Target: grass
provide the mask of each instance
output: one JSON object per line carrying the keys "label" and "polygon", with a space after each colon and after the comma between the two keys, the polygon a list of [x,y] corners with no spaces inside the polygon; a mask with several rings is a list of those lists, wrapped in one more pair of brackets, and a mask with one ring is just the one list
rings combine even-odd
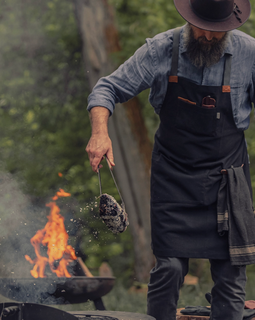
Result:
{"label": "grass", "polygon": [[[146,313],[147,305],[146,290],[143,289],[147,286],[142,284],[142,290],[131,290],[124,287],[124,286],[119,279],[110,293],[103,297],[104,304],[107,310],[116,311],[120,311],[140,313]],[[188,305],[195,306],[208,306],[209,304],[205,298],[205,293],[210,292],[213,285],[210,275],[209,261],[207,262],[204,267],[198,286],[183,286],[180,291],[180,297],[179,299],[178,308],[184,307]],[[246,300],[255,300],[255,265],[247,266],[247,275],[248,279],[246,289]],[[60,308],[67,311],[82,310],[96,310],[92,301],[77,305],[73,305],[61,306]]]}
{"label": "grass", "polygon": [[[102,299],[106,308],[106,310],[117,311],[133,312],[137,313],[146,314],[147,306],[147,297],[146,292],[136,292],[128,290],[119,282],[115,286],[110,293],[103,297]],[[210,291],[209,284],[208,286],[208,290],[204,291],[202,287],[186,286],[183,287],[180,292],[180,297],[178,307],[184,307],[188,305],[208,305],[204,297],[204,293]],[[89,300],[89,302],[81,304],[72,305],[56,306],[61,309],[66,311],[95,310],[93,302]]]}
{"label": "grass", "polygon": [[[114,287],[111,292],[102,298],[103,302],[105,306],[106,310],[117,311],[133,312],[138,313],[146,313],[147,305],[146,297],[146,293],[137,293],[131,292],[122,285],[122,283],[117,281],[116,285]],[[94,302],[90,301],[85,303],[72,305],[68,305],[54,306],[62,310],[69,311],[80,311],[95,310]]]}

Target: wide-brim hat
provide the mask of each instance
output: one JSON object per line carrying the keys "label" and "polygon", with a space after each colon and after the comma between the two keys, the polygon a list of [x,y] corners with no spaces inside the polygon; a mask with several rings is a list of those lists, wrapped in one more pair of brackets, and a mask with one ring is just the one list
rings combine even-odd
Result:
{"label": "wide-brim hat", "polygon": [[217,32],[229,31],[238,28],[246,22],[250,15],[251,11],[251,6],[249,0],[174,0],[175,7],[179,13],[186,21],[195,26],[201,29],[212,31],[219,31]]}

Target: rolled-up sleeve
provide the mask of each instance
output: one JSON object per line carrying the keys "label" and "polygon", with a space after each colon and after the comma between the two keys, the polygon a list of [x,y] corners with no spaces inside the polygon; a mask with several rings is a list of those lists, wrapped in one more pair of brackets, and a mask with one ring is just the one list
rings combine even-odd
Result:
{"label": "rolled-up sleeve", "polygon": [[116,103],[124,103],[144,90],[151,87],[155,76],[155,59],[153,59],[153,52],[147,43],[136,51],[134,55],[130,58],[115,71],[110,75],[102,78],[98,81],[88,99],[88,105],[87,109],[90,110],[96,106],[101,106],[108,109],[112,115]]}

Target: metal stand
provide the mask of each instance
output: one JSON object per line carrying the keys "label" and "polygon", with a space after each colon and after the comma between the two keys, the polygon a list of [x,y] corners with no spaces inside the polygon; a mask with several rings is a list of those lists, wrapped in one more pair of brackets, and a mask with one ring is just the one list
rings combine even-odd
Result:
{"label": "metal stand", "polygon": [[97,298],[99,299],[93,300],[96,310],[106,310],[103,302],[102,298]]}

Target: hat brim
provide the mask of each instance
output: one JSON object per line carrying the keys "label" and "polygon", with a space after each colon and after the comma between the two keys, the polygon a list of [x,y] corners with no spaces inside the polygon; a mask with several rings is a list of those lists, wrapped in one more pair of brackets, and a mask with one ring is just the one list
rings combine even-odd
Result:
{"label": "hat brim", "polygon": [[197,16],[192,9],[190,5],[190,0],[174,0],[175,7],[179,13],[186,21],[195,26],[201,29],[210,31],[223,32],[229,31],[238,28],[245,23],[248,19],[250,15],[251,11],[251,6],[249,0],[235,0],[236,5],[237,5],[242,13],[238,15],[241,19],[241,23],[237,18],[234,13],[227,19],[223,21],[218,22],[205,20]]}

